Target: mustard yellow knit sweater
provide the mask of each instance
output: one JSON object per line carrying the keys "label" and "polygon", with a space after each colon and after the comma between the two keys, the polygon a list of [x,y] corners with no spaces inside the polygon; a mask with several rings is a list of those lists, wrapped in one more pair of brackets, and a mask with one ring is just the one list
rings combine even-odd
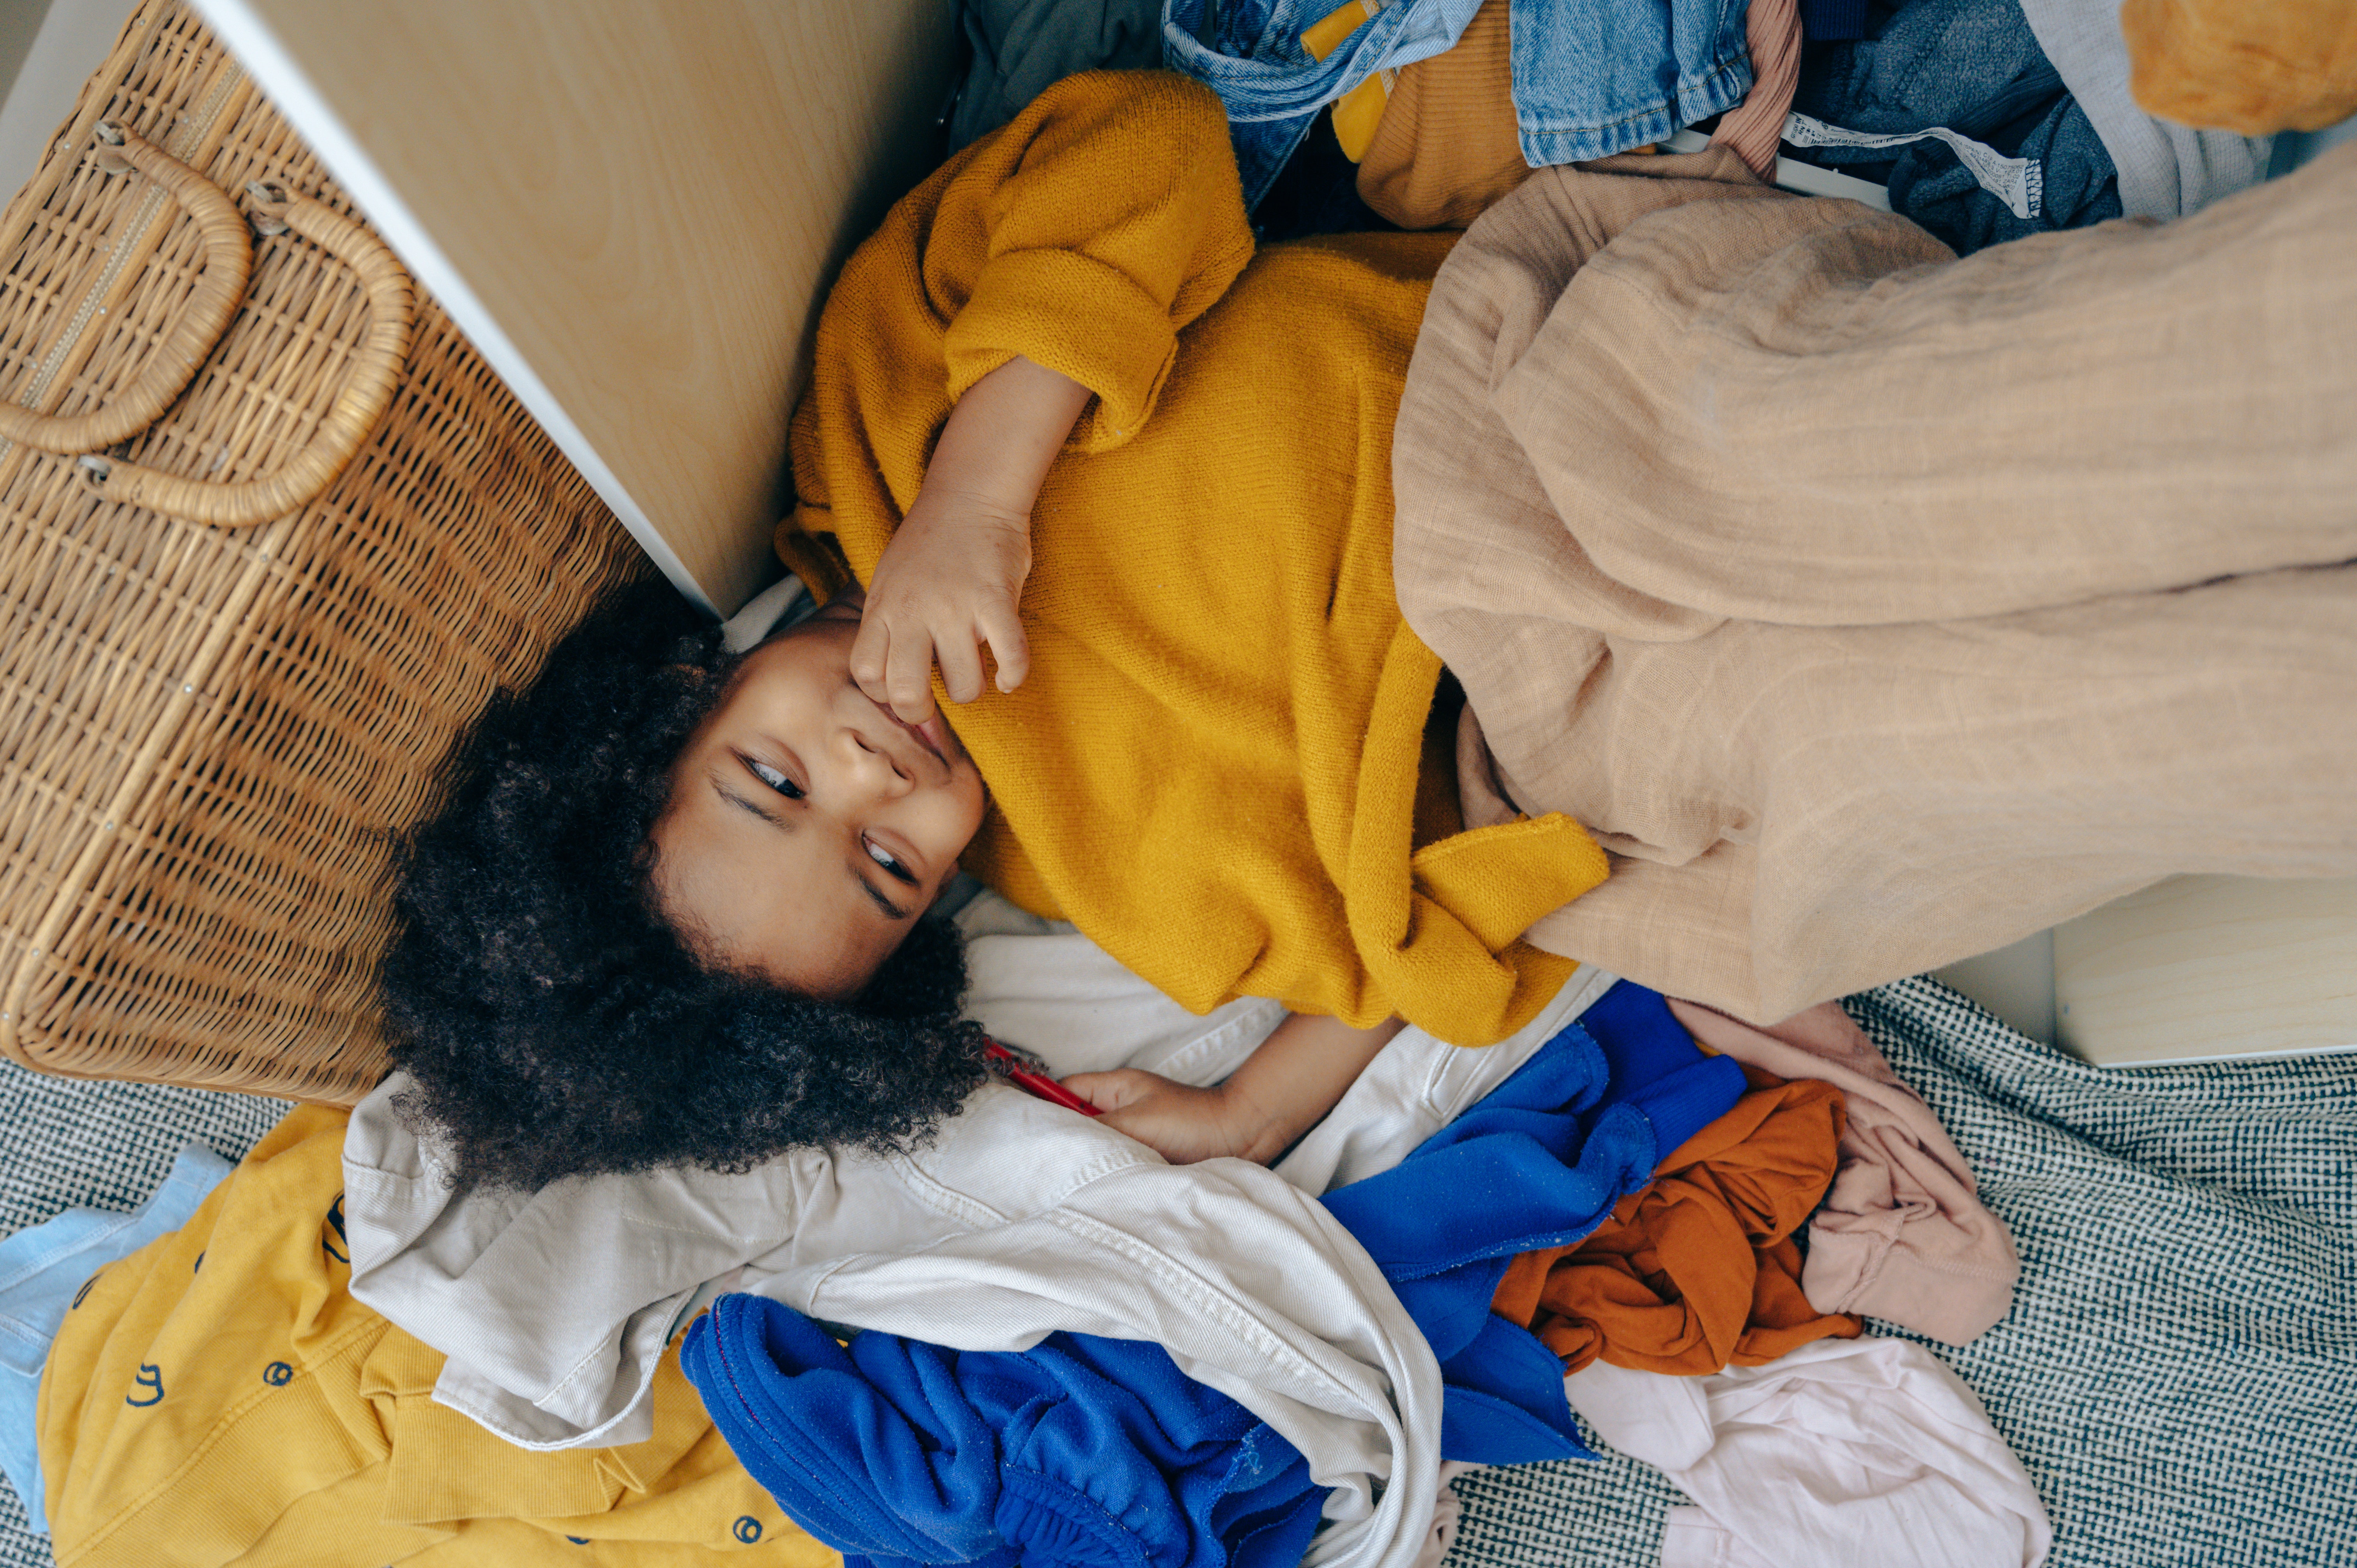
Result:
{"label": "mustard yellow knit sweater", "polygon": [[946,710],[992,790],[994,811],[967,858],[976,874],[1027,908],[1066,918],[1168,994],[1199,1012],[1247,993],[1369,1026],[1394,1014],[1455,1043],[1490,1044],[1527,1022],[1573,968],[1518,940],[1530,921],[1601,882],[1606,860],[1578,824],[1558,815],[1415,843],[1419,757],[1441,665],[1403,624],[1391,581],[1390,432],[1427,292],[1448,237],[1359,234],[1254,250],[1219,101],[1183,77],[1092,72],[1059,83],[1004,129],[958,156],[902,201],[848,263],[821,318],[812,384],[791,426],[797,514],[779,530],[780,553],[828,593],[827,534],[864,585],[920,487],[931,447],[956,398],[1018,354],[1077,380],[1096,394],[1043,487],[1034,515],[1034,566],[1021,602],[1033,660],[1023,687]]}

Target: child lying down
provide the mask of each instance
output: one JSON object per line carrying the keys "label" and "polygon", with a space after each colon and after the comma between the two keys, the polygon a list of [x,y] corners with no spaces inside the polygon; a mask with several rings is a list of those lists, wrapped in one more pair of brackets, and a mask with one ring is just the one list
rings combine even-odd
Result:
{"label": "child lying down", "polygon": [[[1133,1070],[1075,1079],[1114,1124],[1178,1161],[1232,1154],[1266,1162],[1325,1112],[1404,1018],[1466,1045],[1500,1040],[1533,1017],[1575,966],[1513,940],[1516,929],[1602,878],[1603,855],[1567,818],[1458,832],[1445,713],[1426,742],[1442,669],[1403,626],[1390,586],[1387,430],[1443,236],[1365,236],[1254,255],[1217,100],[1180,78],[1153,73],[1076,77],[909,196],[848,266],[823,315],[813,387],[794,422],[795,566],[827,602],[816,616],[739,658],[654,589],[593,622],[556,651],[533,693],[495,709],[475,736],[447,808],[417,836],[384,980],[402,1063],[468,1174],[521,1184],[684,1159],[737,1166],[799,1144],[902,1140],[957,1105],[984,1072],[974,1031],[956,1024],[956,943],[924,913],[963,864],[1033,912],[1069,918],[1167,994],[1200,1012],[1244,994],[1280,1000],[1294,1015],[1221,1089],[1195,1090]],[[981,701],[987,646],[999,690]],[[938,660],[950,711],[928,685]]]}
{"label": "child lying down", "polygon": [[[2282,265],[2305,295],[2245,331],[2207,277],[2356,227],[2348,156],[2161,230],[2116,225],[1951,261],[1911,224],[1845,203],[1775,199],[1720,156],[1537,176],[1465,236],[1348,234],[1254,251],[1217,102],[1173,76],[1073,77],[905,198],[835,285],[791,440],[798,507],[778,547],[825,607],[742,656],[654,590],[596,618],[478,729],[443,813],[415,835],[383,985],[411,1110],[448,1141],[460,1176],[517,1186],[684,1161],[731,1170],[817,1142],[890,1147],[931,1129],[981,1080],[978,1033],[957,1021],[958,945],[925,911],[962,865],[1027,910],[1065,918],[1188,1009],[1265,997],[1292,1015],[1223,1085],[1197,1089],[1134,1069],[1072,1079],[1112,1124],[1175,1159],[1273,1156],[1326,1112],[1402,1021],[1465,1046],[1510,1036],[1556,994],[1579,957],[1755,1018],[1968,954],[2179,869],[2357,872],[2349,797],[2350,572],[2352,554],[2348,451],[2301,421],[2351,370],[2308,317],[2350,313],[2345,267]],[[2195,290],[2171,342],[2286,419],[2218,424],[2201,398],[2150,407],[2149,336],[2113,322],[2105,278],[2142,269],[2154,289]],[[1779,386],[1832,398],[1846,375],[1917,423],[1797,482],[1777,475]],[[1951,483],[1947,444],[1996,482]]]}

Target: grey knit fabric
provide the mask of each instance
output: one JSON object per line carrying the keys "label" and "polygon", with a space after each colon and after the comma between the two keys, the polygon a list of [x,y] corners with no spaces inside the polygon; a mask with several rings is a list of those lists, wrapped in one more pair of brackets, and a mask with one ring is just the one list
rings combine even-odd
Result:
{"label": "grey knit fabric", "polygon": [[[2037,1484],[2057,1526],[2056,1568],[2211,1568],[2357,1561],[2357,1057],[2125,1071],[2093,1069],[2009,1031],[1950,990],[1918,979],[1851,998],[1851,1011],[1945,1121],[2021,1248],[2025,1271],[2013,1314],[1970,1348],[1935,1348],[1977,1391]],[[42,1078],[0,1063],[0,1231],[36,1222],[72,1204],[129,1210],[156,1187],[186,1141],[238,1155],[285,1110],[278,1101]],[[1652,1468],[1612,1455],[1602,1461],[1478,1472],[1457,1484],[1468,1509],[1451,1568],[1654,1568],[1663,1510],[1680,1498]],[[49,1564],[46,1544],[26,1534],[17,1499],[0,1484],[0,1568]]]}
{"label": "grey knit fabric", "polygon": [[[2011,1315],[1970,1347],[1932,1347],[1975,1389],[2036,1484],[2056,1526],[2053,1568],[2224,1568],[2357,1563],[2357,1056],[2136,1070],[2097,1069],[2013,1033],[1951,990],[1920,979],[1860,994],[1846,1004],[1900,1073],[1937,1111],[1975,1170],[1985,1200],[2014,1230],[2025,1268]],[[1602,1462],[1481,1471],[1458,1482],[1466,1520],[1448,1568],[1653,1568],[1665,1508],[1683,1500],[1652,1468],[1613,1455]]]}

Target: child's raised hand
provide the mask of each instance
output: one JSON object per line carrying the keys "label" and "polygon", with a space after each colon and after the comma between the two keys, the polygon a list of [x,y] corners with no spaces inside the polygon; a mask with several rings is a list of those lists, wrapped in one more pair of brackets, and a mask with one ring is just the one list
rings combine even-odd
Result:
{"label": "child's raised hand", "polygon": [[997,666],[997,689],[1013,692],[1028,674],[1028,652],[1017,606],[1032,561],[1028,515],[974,497],[948,494],[928,482],[883,553],[872,577],[850,660],[850,672],[863,692],[909,724],[920,724],[935,712],[930,676],[937,660],[950,699],[962,703],[976,699],[984,689],[982,646],[986,643]]}
{"label": "child's raised hand", "polygon": [[997,665],[997,688],[1012,693],[1028,674],[1028,652],[1017,608],[1031,562],[1030,514],[1045,476],[1092,395],[1080,383],[1018,356],[982,377],[961,397],[942,427],[918,496],[877,563],[851,658],[851,674],[863,692],[909,724],[920,724],[934,714],[930,671],[937,660],[950,698],[963,704],[983,693],[982,645],[987,644]]}

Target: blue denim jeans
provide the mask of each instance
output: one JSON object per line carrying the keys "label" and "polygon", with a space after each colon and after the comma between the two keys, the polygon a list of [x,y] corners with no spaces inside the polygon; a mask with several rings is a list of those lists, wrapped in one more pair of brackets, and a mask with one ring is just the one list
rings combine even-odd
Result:
{"label": "blue denim jeans", "polygon": [[[1511,0],[1512,66],[1521,147],[1534,167],[1598,157],[1663,139],[1672,131],[1740,102],[1752,81],[1745,27],[1746,0]],[[1300,46],[1300,33],[1334,9],[1340,0],[1164,0],[1163,49],[1166,63],[1211,85],[1227,107],[1247,206],[1255,207],[1324,107],[1374,73],[1429,58],[1455,45],[1480,0],[1393,0],[1320,62]]]}
{"label": "blue denim jeans", "polygon": [[130,1216],[77,1208],[0,1240],[0,1466],[16,1489],[35,1532],[47,1535],[43,1481],[37,1444],[36,1403],[39,1380],[52,1341],[95,1272],[186,1224],[204,1199],[233,1168],[232,1164],[199,1144],[182,1149],[168,1176],[141,1209]]}
{"label": "blue denim jeans", "polygon": [[2009,156],[2033,160],[2040,168],[2042,198],[2039,211],[2023,220],[1979,185],[1950,149],[1936,142],[1915,143],[1902,151],[1824,147],[1811,153],[1813,162],[1867,165],[1888,183],[1892,207],[1962,253],[2032,233],[2088,225],[2122,215],[2115,168],[2104,144],[2040,48],[2018,0],[1911,0],[1883,20],[1877,35],[1864,41],[1813,47],[1805,54],[1793,108],[1836,126],[1881,135],[1944,126]]}

